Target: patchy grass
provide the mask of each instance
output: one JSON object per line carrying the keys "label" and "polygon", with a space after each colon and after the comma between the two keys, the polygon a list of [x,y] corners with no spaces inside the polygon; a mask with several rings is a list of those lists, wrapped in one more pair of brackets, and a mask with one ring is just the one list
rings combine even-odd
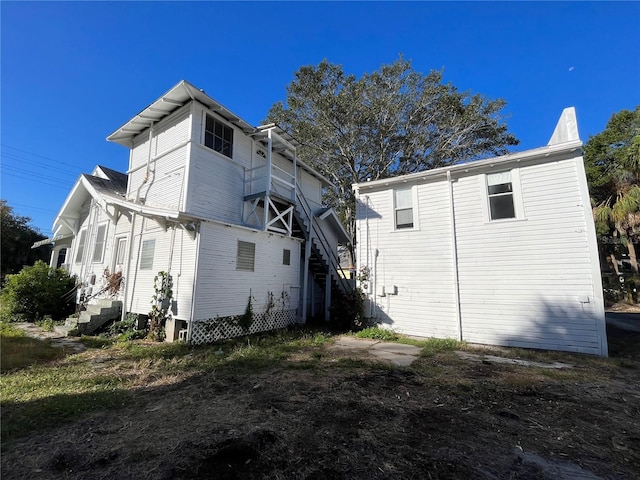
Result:
{"label": "patchy grass", "polygon": [[369,327],[355,333],[355,337],[359,338],[372,339],[386,341],[397,341],[401,336],[391,330],[385,329],[378,327]]}
{"label": "patchy grass", "polygon": [[8,323],[4,322],[0,322],[0,372],[4,373],[12,370],[43,362],[47,362],[64,356],[64,352],[61,349],[52,347],[49,341],[36,339],[26,336],[24,332]]}
{"label": "patchy grass", "polygon": [[[97,337],[83,337],[81,341],[90,350],[61,360],[65,353],[59,348],[53,348],[46,342],[25,337],[22,331],[4,324],[2,328],[2,366],[9,371],[19,366],[32,365],[30,369],[10,372],[0,378],[2,389],[2,442],[11,441],[39,428],[48,428],[74,419],[84,414],[127,405],[138,389],[144,389],[154,385],[169,385],[199,373],[221,371],[226,373],[245,374],[270,370],[282,365],[290,357],[302,351],[308,351],[305,360],[288,364],[293,369],[315,369],[322,358],[321,347],[332,338],[326,333],[302,330],[277,332],[251,337],[240,338],[214,345],[192,346],[182,343],[157,343],[146,340],[125,342]],[[45,359],[59,361],[46,365],[33,365]]]}
{"label": "patchy grass", "polygon": [[[1,375],[2,397],[3,472],[12,472],[10,478],[28,478],[38,471],[38,478],[54,479],[71,476],[140,478],[201,478],[213,470],[221,478],[476,478],[481,480],[555,478],[554,474],[513,454],[515,445],[551,461],[558,459],[582,467],[604,478],[634,478],[640,469],[640,441],[637,370],[640,360],[634,353],[624,357],[629,366],[619,366],[618,360],[575,355],[470,346],[453,340],[398,338],[399,342],[420,346],[424,353],[411,367],[401,368],[371,359],[357,350],[337,353],[326,347],[333,338],[324,332],[300,329],[240,338],[212,345],[158,344],[144,340],[129,342],[83,338],[87,351]],[[501,356],[525,356],[540,362],[556,359],[575,365],[573,369],[559,370],[466,361],[452,351],[460,349]]]}

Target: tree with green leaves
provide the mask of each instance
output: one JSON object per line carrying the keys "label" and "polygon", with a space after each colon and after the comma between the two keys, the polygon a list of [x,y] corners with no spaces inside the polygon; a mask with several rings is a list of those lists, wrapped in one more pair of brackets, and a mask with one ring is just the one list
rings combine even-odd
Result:
{"label": "tree with green leaves", "polygon": [[[626,246],[633,271],[637,274],[639,270],[635,245],[640,241],[640,105],[633,110],[623,110],[612,115],[605,129],[601,133],[590,137],[584,148],[584,158],[598,234],[601,240],[608,238],[617,238]],[[612,255],[613,251],[606,254]],[[613,243],[601,241],[601,243]]]}
{"label": "tree with green leaves", "polygon": [[29,217],[21,216],[14,213],[13,208],[9,206],[5,200],[0,200],[0,275],[3,280],[6,274],[18,273],[25,265],[32,265],[38,260],[48,261],[50,256],[50,247],[45,246],[35,249],[31,248],[34,243],[45,238],[47,238],[29,225],[31,220]]}
{"label": "tree with green leaves", "polygon": [[451,83],[443,83],[442,71],[432,71],[426,75],[414,70],[410,62],[401,57],[391,64],[383,65],[376,71],[358,77],[344,73],[342,66],[323,61],[318,66],[305,66],[295,72],[293,81],[287,86],[286,101],[274,103],[265,121],[277,123],[301,143],[298,152],[300,158],[318,170],[335,184],[335,189],[327,191],[325,201],[337,211],[352,239],[352,255],[355,242],[355,199],[352,189],[353,183],[411,173],[506,153],[508,147],[520,143],[508,130],[501,112],[505,105],[503,99],[491,100],[481,95],[458,91]]}

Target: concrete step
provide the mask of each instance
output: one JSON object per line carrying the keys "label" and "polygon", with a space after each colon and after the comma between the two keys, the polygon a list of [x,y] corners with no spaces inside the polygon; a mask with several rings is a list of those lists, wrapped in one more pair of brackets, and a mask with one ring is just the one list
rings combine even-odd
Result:
{"label": "concrete step", "polygon": [[58,334],[64,337],[70,336],[69,334],[73,329],[73,331],[77,331],[77,326],[73,326],[64,324],[66,325],[57,325],[54,327],[54,331]]}
{"label": "concrete step", "polygon": [[86,310],[81,313],[78,319],[78,331],[82,334],[90,334],[92,333],[108,322],[119,318],[121,313],[122,305],[122,301],[106,300],[102,299],[97,304],[88,306]]}

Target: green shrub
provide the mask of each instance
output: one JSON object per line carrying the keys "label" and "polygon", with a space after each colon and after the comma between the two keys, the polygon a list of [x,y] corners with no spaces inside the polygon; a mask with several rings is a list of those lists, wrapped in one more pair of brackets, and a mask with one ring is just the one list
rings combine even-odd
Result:
{"label": "green shrub", "polygon": [[138,315],[134,313],[128,313],[126,319],[121,321],[117,321],[111,324],[108,329],[108,335],[112,337],[116,337],[120,340],[126,341],[145,338],[148,334],[147,329],[137,329],[138,319]]}
{"label": "green shrub", "polygon": [[46,315],[42,320],[36,321],[36,325],[37,325],[43,330],[48,332],[52,332],[53,331],[56,324],[50,316]]}
{"label": "green shrub", "polygon": [[332,328],[341,331],[346,331],[363,328],[365,322],[364,315],[364,295],[360,289],[356,288],[349,294],[334,295],[332,304],[330,308],[330,316],[331,320],[330,324]]}
{"label": "green shrub", "polygon": [[7,275],[5,285],[2,291],[0,299],[3,305],[2,314],[3,319],[8,320],[36,321],[42,319],[46,314],[55,320],[62,319],[74,312],[74,302],[75,298],[74,291],[76,283],[75,277],[71,277],[65,270],[52,268],[42,261],[38,261],[33,266],[25,267],[20,273],[13,275]]}
{"label": "green shrub", "polygon": [[355,336],[359,338],[364,338],[380,340],[389,341],[394,341],[399,339],[399,335],[394,332],[390,330],[384,329],[377,327],[368,327],[356,333]]}

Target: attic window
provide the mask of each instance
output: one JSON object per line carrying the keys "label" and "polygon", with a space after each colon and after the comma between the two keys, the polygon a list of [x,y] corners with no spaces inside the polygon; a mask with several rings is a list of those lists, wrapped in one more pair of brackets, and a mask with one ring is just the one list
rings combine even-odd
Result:
{"label": "attic window", "polygon": [[236,270],[250,271],[254,271],[255,257],[255,243],[247,242],[242,241],[238,240],[237,257],[237,263]]}
{"label": "attic window", "polygon": [[232,159],[233,147],[233,129],[210,115],[206,115],[204,139],[204,145]]}

